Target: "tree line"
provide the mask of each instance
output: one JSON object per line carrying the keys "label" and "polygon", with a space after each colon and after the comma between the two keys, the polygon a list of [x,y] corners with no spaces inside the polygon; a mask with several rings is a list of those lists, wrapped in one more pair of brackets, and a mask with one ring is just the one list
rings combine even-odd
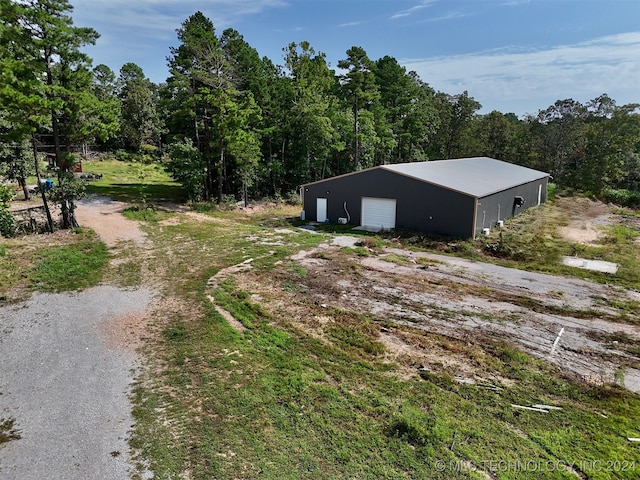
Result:
{"label": "tree line", "polygon": [[78,152],[91,148],[162,159],[172,176],[182,184],[191,199],[221,201],[227,196],[240,198],[287,195],[304,183],[383,164],[476,156],[488,156],[551,173],[556,183],[598,195],[619,190],[640,198],[640,105],[618,105],[606,93],[584,104],[570,99],[561,100],[534,115],[520,118],[511,113],[478,114],[482,106],[467,92],[452,94],[437,91],[389,55],[373,61],[362,47],[350,47],[333,71],[324,53],[316,51],[308,42],[292,43],[283,48],[284,63],[280,66],[261,56],[234,28],[218,33],[210,19],[198,11],[185,20],[177,30],[177,40],[168,57],[169,77],[161,84],[153,84],[135,63],[123,64],[117,75],[106,65],[93,66],[83,49],[100,37],[94,29],[74,27],[68,0],[0,0],[0,160],[5,176],[23,181],[38,150],[47,150],[60,166],[58,192],[66,225],[73,226],[73,199],[80,187],[68,172]]}

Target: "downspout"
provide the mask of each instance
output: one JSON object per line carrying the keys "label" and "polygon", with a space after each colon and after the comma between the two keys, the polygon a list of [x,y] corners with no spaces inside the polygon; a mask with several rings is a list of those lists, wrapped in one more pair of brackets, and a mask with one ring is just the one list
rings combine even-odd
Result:
{"label": "downspout", "polygon": [[478,198],[474,196],[474,210],[472,226],[472,233],[471,237],[475,240],[476,236],[477,218],[478,204]]}

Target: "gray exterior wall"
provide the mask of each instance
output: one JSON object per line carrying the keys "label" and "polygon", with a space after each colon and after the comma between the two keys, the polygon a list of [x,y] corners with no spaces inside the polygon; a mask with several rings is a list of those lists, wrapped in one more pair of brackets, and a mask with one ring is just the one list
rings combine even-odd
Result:
{"label": "gray exterior wall", "polygon": [[[538,194],[540,186],[542,186],[540,201],[541,204],[546,202],[547,198],[547,189],[548,177],[486,196],[478,199],[475,234],[481,233],[483,228],[495,228],[497,224],[498,220],[505,220],[517,215],[526,209],[538,205]],[[522,207],[517,207],[514,202],[516,196],[520,196],[524,198],[525,202]]]}
{"label": "gray exterior wall", "polygon": [[372,169],[333,178],[311,184],[303,185],[303,206],[306,220],[317,220],[316,211],[316,198],[327,198],[327,217],[332,222],[337,222],[338,217],[347,217],[344,208],[345,201],[350,217],[350,224],[357,226],[361,224],[361,206],[363,197],[396,199],[396,229],[404,229],[427,233],[466,238],[474,236],[475,218],[475,198],[469,195],[457,192],[382,169]]}

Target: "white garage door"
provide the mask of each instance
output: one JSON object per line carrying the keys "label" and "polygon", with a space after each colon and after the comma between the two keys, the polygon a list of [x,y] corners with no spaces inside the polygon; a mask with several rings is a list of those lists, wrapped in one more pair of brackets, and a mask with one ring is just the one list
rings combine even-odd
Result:
{"label": "white garage door", "polygon": [[362,197],[362,218],[361,222],[362,226],[389,229],[395,228],[396,216],[396,199],[389,199],[366,197]]}

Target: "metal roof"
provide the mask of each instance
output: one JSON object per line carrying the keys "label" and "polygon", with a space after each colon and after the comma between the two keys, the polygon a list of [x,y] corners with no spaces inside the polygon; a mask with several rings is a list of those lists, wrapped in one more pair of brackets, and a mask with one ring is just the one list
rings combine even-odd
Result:
{"label": "metal roof", "polygon": [[434,184],[479,198],[523,184],[538,180],[549,176],[550,174],[487,157],[466,158],[386,165],[378,167],[426,182]]}

